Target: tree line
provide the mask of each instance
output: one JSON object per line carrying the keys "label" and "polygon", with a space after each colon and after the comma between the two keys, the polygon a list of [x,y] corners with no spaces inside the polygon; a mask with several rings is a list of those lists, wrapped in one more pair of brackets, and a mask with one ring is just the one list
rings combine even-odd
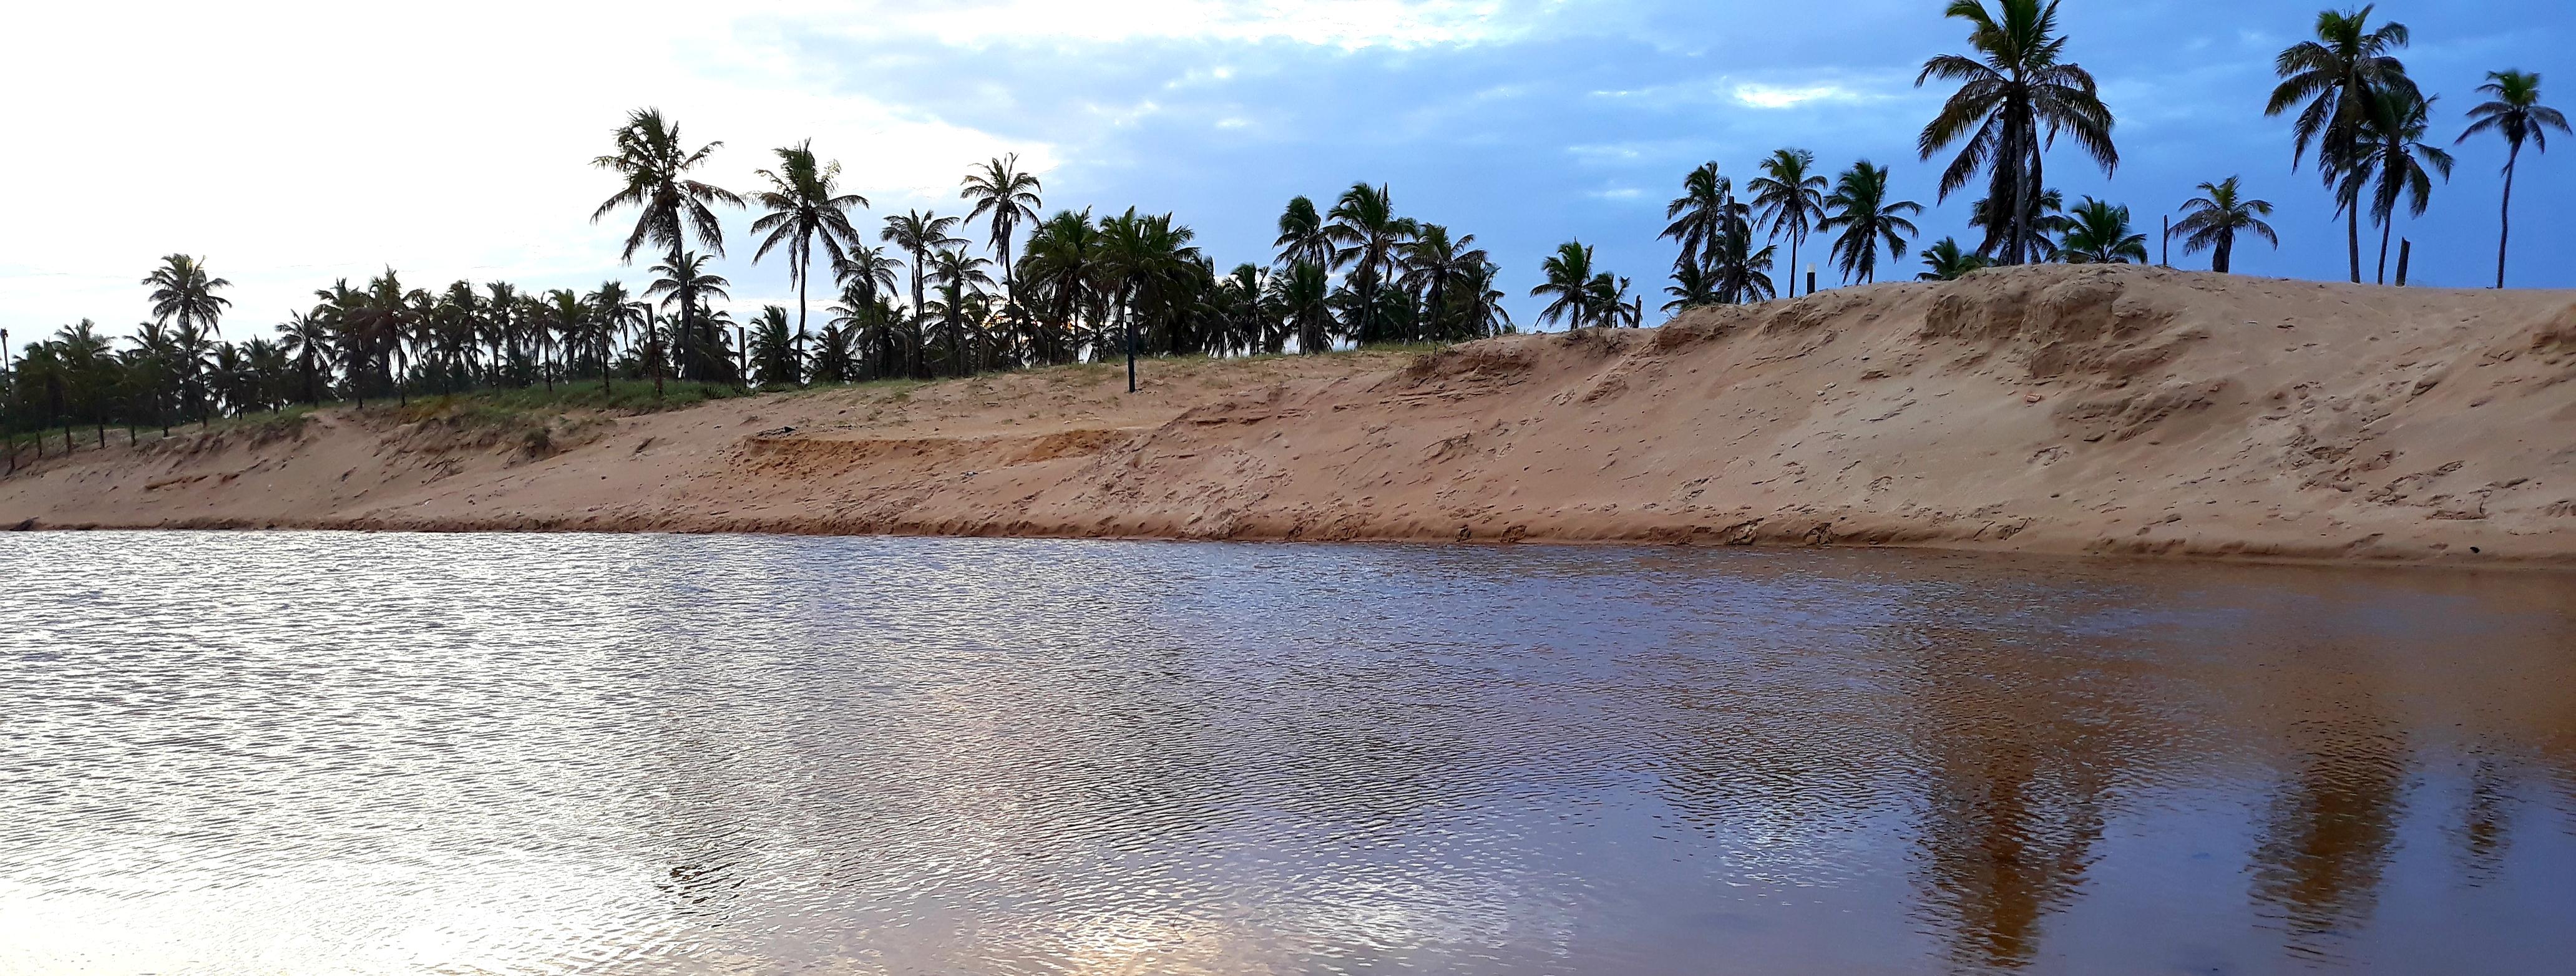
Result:
{"label": "tree line", "polygon": [[[1325,205],[1299,195],[1280,212],[1272,256],[1223,271],[1172,213],[1043,211],[1042,183],[1011,155],[989,160],[960,181],[961,214],[912,209],[861,229],[868,199],[841,186],[841,168],[804,142],[775,149],[755,188],[740,194],[696,177],[723,143],[691,144],[658,109],[631,111],[594,164],[617,181],[591,218],[632,217],[620,260],[654,259],[640,292],[612,279],[592,289],[522,289],[508,282],[409,288],[392,268],[357,285],[337,280],[263,336],[233,342],[220,335],[229,284],[192,255],[171,254],[143,280],[152,316],[119,346],[87,319],[12,351],[0,330],[0,400],[8,432],[91,427],[159,427],[322,402],[594,382],[613,395],[617,380],[768,387],[946,376],[1127,357],[1321,352],[1343,344],[1457,342],[1513,331],[1492,257],[1468,234],[1399,214],[1388,186],[1355,183]],[[2044,179],[2047,153],[2062,137],[2108,175],[2118,168],[2113,118],[2091,73],[2068,59],[2056,0],[1952,0],[1945,16],[1967,23],[1970,52],[1928,59],[1915,84],[1958,84],[1916,141],[1922,161],[1947,153],[1936,200],[1981,187],[1968,212],[1974,247],[1949,237],[1921,248],[1922,280],[1949,280],[1980,267],[2044,261],[2146,263],[2147,241],[2127,206],[2086,196],[2072,206]],[[1893,197],[1891,168],[1862,158],[1829,179],[1810,150],[1784,147],[1761,160],[1741,193],[1714,161],[1687,172],[1660,236],[1678,245],[1664,311],[1798,295],[1797,262],[1817,242],[1844,283],[1877,281],[1882,259],[1905,259],[1925,206]],[[2266,114],[2292,116],[2293,170],[2311,168],[2346,221],[2351,280],[2362,281],[2364,214],[2379,231],[2378,280],[2384,281],[2397,208],[2419,216],[2455,163],[2430,137],[2435,103],[2395,56],[2411,35],[2366,7],[2318,14],[2314,36],[2280,52]],[[2569,131],[2563,114],[2541,103],[2539,75],[2511,69],[2489,73],[2459,141],[2490,134],[2507,143],[2496,283],[2504,284],[2513,186],[2523,147],[2545,152],[2548,130]],[[1593,247],[1571,240],[1541,259],[1540,321],[1576,328],[1643,324],[1644,303],[1628,278],[1597,266]],[[2231,176],[2201,184],[2171,232],[2225,273],[2240,235],[2278,243],[2271,207]],[[754,260],[783,259],[796,292],[795,309],[769,304],[739,323],[725,307],[731,284],[708,268],[727,246],[719,209],[756,207]]]}

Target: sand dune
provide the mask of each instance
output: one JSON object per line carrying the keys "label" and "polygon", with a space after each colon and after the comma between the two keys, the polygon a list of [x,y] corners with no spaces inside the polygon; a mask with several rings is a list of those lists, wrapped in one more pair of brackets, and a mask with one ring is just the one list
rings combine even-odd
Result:
{"label": "sand dune", "polygon": [[1660,329],[1513,336],[1432,353],[1148,363],[1145,392],[1129,397],[1116,370],[1078,367],[891,389],[827,391],[753,398],[637,417],[561,417],[542,434],[331,411],[290,432],[206,436],[59,458],[0,484],[0,523],[40,526],[743,531],[1328,540],[1619,540],[1713,544],[1906,544],[2037,551],[2341,560],[2576,563],[2576,302],[2576,294],[2376,288],[2129,268],[2053,266],[1983,272],[1957,283],[1876,285],[1748,307],[1694,311]]}

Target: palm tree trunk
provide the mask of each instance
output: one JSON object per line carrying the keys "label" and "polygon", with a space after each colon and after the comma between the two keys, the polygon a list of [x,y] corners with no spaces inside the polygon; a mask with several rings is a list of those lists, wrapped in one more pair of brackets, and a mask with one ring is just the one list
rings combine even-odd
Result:
{"label": "palm tree trunk", "polygon": [[2496,288],[2500,290],[2505,287],[2507,250],[2510,232],[2510,204],[2520,144],[2516,142],[2509,151],[2508,163],[2504,171],[2505,177],[2500,219],[2500,226],[2497,281]]}
{"label": "palm tree trunk", "polygon": [[[797,385],[803,385],[803,367],[806,360],[805,353],[808,308],[807,301],[807,280],[811,269],[804,264],[800,264],[797,276],[797,282],[799,299],[798,312],[798,323],[795,347],[797,363]],[[810,256],[805,261],[810,264]]]}
{"label": "palm tree trunk", "polygon": [[2388,217],[2381,222],[2383,231],[2378,254],[2376,284],[2386,285],[2387,260],[2394,220],[2394,212],[2393,207]]}
{"label": "palm tree trunk", "polygon": [[2360,241],[2358,234],[2358,204],[2357,199],[2347,205],[2348,230],[2348,247],[2350,258],[2350,283],[2358,284],[2361,280],[2360,273],[2361,267],[2359,251]]}
{"label": "palm tree trunk", "polygon": [[2220,274],[2227,274],[2230,269],[2232,250],[2232,234],[2223,234],[2219,238],[2214,249],[2213,266],[2213,271]]}

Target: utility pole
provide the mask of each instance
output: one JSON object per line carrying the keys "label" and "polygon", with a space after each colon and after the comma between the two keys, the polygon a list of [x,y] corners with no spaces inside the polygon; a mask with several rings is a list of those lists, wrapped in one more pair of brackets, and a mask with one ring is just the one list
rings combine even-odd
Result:
{"label": "utility pole", "polygon": [[2161,267],[2171,268],[2170,257],[2171,218],[2169,214],[2163,217],[2163,232],[2160,263]]}
{"label": "utility pole", "polygon": [[1135,338],[1132,317],[1122,315],[1122,319],[1128,378],[1128,393],[1138,392]]}
{"label": "utility pole", "polygon": [[2411,239],[2405,239],[2401,238],[2395,286],[2403,288],[2407,286],[2411,259]]}
{"label": "utility pole", "polygon": [[747,333],[746,327],[737,325],[738,385],[743,389],[748,390]]}
{"label": "utility pole", "polygon": [[1816,293],[1818,275],[1816,263],[1811,262],[1806,273],[1806,293],[1809,297]]}

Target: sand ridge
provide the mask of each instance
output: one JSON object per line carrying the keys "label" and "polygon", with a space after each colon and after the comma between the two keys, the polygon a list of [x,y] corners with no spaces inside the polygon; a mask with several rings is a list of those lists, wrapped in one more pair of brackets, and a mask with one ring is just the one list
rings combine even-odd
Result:
{"label": "sand ridge", "polygon": [[735,531],[1302,540],[1630,541],[1708,544],[1898,544],[2052,552],[2328,560],[2576,564],[2576,293],[2393,289],[2125,267],[2047,266],[1983,271],[1958,282],[1877,284],[1760,305],[1693,310],[1661,328],[1510,336],[1429,353],[1147,362],[1144,392],[1126,395],[1120,369],[1083,366],[886,389],[829,390],[729,400],[658,414],[566,418],[536,439],[337,410],[267,438],[222,434],[57,458],[0,484],[0,523],[41,527],[310,527],[444,530]]}

